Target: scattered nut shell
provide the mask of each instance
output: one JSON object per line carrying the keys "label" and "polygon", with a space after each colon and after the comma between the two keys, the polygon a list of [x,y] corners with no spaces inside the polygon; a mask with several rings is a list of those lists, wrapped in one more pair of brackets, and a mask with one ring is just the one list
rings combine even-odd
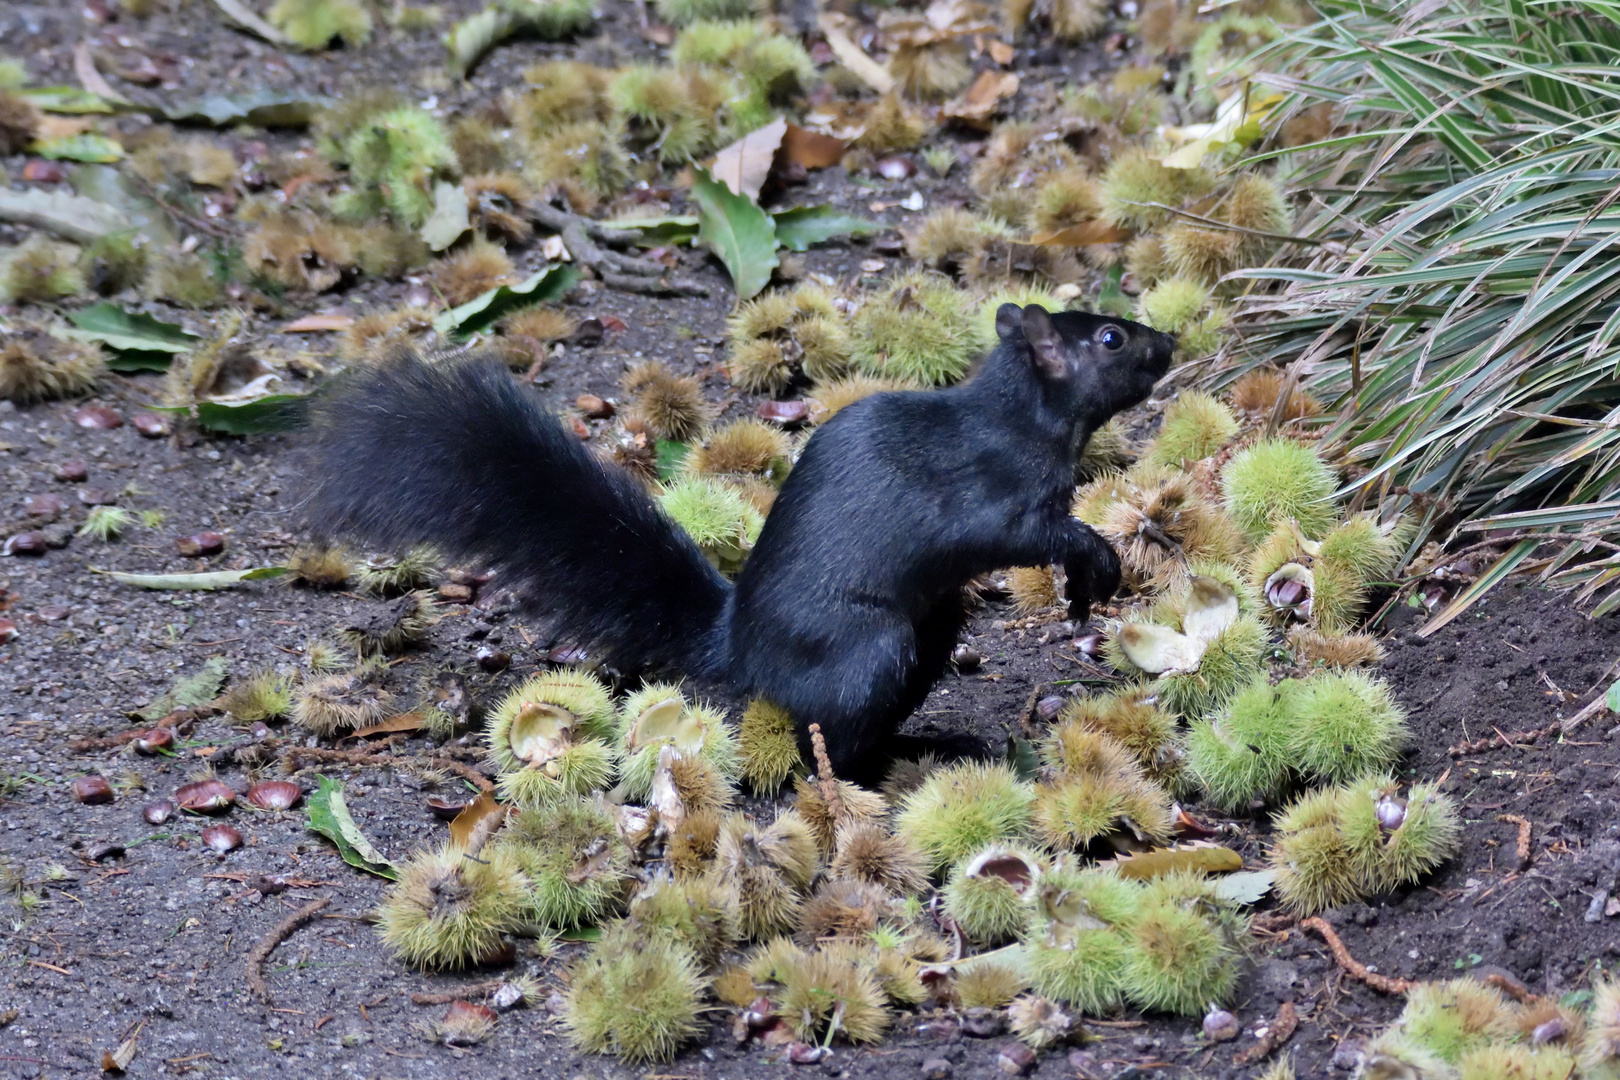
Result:
{"label": "scattered nut shell", "polygon": [[206,531],[195,534],[175,538],[175,544],[179,554],[186,557],[205,557],[219,554],[225,549],[226,538],[218,532]]}
{"label": "scattered nut shell", "polygon": [[80,459],[72,459],[59,463],[55,469],[55,477],[58,481],[72,483],[81,482],[87,479],[88,471],[86,463]]}
{"label": "scattered nut shell", "polygon": [[0,554],[9,555],[44,555],[49,547],[46,535],[43,531],[28,531],[11,536],[0,549]]}
{"label": "scattered nut shell", "polygon": [[1218,1006],[1212,1006],[1203,1018],[1203,1029],[1205,1036],[1213,1042],[1223,1042],[1234,1038],[1239,1034],[1241,1027],[1236,1017],[1229,1011]]}
{"label": "scattered nut shell", "polygon": [[160,825],[166,823],[172,816],[176,809],[175,803],[167,799],[159,799],[148,803],[143,808],[142,815],[144,820],[151,825]]}
{"label": "scattered nut shell", "polygon": [[139,734],[131,741],[136,751],[144,755],[154,755],[161,752],[171,750],[174,742],[174,736],[171,729],[164,727],[156,727]]}
{"label": "scattered nut shell", "polygon": [[169,434],[170,429],[167,419],[157,413],[145,412],[136,414],[131,422],[139,434],[147,438],[160,438]]}
{"label": "scattered nut shell", "polygon": [[65,502],[58,496],[52,493],[29,494],[24,499],[24,513],[31,517],[52,517],[62,512],[65,508]]}
{"label": "scattered nut shell", "polygon": [[245,797],[249,804],[263,810],[286,810],[296,805],[303,796],[302,789],[294,782],[282,780],[269,780],[255,783],[248,788]]}
{"label": "scattered nut shell", "polygon": [[229,786],[217,779],[209,779],[184,785],[177,790],[175,797],[178,807],[189,811],[205,813],[215,813],[229,808],[235,802],[236,794]]}
{"label": "scattered nut shell", "polygon": [[597,395],[587,393],[578,396],[575,403],[577,409],[588,419],[599,420],[611,418],[616,411],[614,405]]}
{"label": "scattered nut shell", "polygon": [[107,780],[102,776],[91,774],[76,778],[71,785],[72,794],[75,800],[86,805],[97,805],[111,803],[115,797]]}
{"label": "scattered nut shell", "polygon": [[224,824],[216,824],[204,828],[201,833],[204,844],[216,853],[225,854],[240,847],[243,841],[240,832],[232,826]]}
{"label": "scattered nut shell", "polygon": [[964,672],[976,670],[982,664],[982,656],[972,647],[965,644],[959,644],[953,650],[951,660],[959,670]]}
{"label": "scattered nut shell", "polygon": [[70,413],[70,420],[80,428],[106,430],[115,429],[123,425],[123,418],[115,411],[104,406],[86,405]]}

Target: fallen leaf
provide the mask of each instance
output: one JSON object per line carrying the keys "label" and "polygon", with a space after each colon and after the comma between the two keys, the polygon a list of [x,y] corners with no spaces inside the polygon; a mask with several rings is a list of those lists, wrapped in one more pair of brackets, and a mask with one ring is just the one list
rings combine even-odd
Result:
{"label": "fallen leaf", "polygon": [[42,138],[30,143],[28,151],[46,158],[94,163],[109,163],[121,160],[125,156],[122,144],[106,136],[92,133]]}
{"label": "fallen leaf", "polygon": [[698,168],[691,192],[700,209],[698,241],[718,256],[731,274],[738,299],[745,300],[757,295],[769,282],[772,272],[779,264],[774,220],[753,201],[735,193]]}
{"label": "fallen leaf", "polygon": [[348,738],[363,738],[379,734],[418,731],[423,723],[423,716],[417,712],[407,712],[356,730]]}
{"label": "fallen leaf", "polygon": [[894,88],[894,80],[886,66],[867,55],[841,28],[840,21],[829,14],[823,14],[818,22],[827,42],[842,65],[880,94],[886,94]]}
{"label": "fallen leaf", "polygon": [[103,302],[67,315],[75,329],[62,331],[63,336],[79,341],[98,342],[116,350],[142,352],[183,353],[195,348],[200,338],[184,331],[180,325],[161,321],[147,314],[127,311],[112,302]]}
{"label": "fallen leaf", "polygon": [[526,280],[516,285],[497,287],[459,306],[440,313],[432,322],[436,332],[458,341],[486,329],[511,312],[539,303],[557,300],[578,280],[578,272],[568,267],[546,265]]}
{"label": "fallen leaf", "polygon": [[1274,870],[1242,871],[1224,875],[1213,882],[1213,890],[1216,895],[1234,904],[1253,904],[1259,902],[1273,887],[1276,875]]}
{"label": "fallen leaf", "polygon": [[717,153],[710,174],[737,194],[756,202],[787,131],[787,122],[779,118],[749,133]]}
{"label": "fallen leaf", "polygon": [[421,227],[420,234],[432,251],[443,251],[452,245],[471,228],[469,196],[462,184],[439,181],[434,190],[435,203],[433,211]]}
{"label": "fallen leaf", "polygon": [[134,104],[114,89],[97,70],[88,40],[81,40],[74,50],[74,71],[87,91],[106,101],[126,106]]}
{"label": "fallen leaf", "polygon": [[491,814],[506,812],[506,808],[499,804],[491,792],[483,792],[472,802],[466,805],[451,822],[449,828],[452,843],[461,846],[465,846],[480,822]]}
{"label": "fallen leaf", "polygon": [[840,163],[847,148],[844,140],[795,125],[788,124],[782,140],[781,153],[788,162],[810,169],[827,168]]}
{"label": "fallen leaf", "polygon": [[1164,156],[1161,161],[1166,168],[1189,169],[1200,167],[1207,154],[1230,147],[1241,149],[1257,141],[1263,133],[1263,122],[1284,99],[1284,94],[1273,93],[1262,96],[1251,92],[1251,84],[1246,83],[1219,105],[1215,119],[1207,124],[1161,128],[1161,134],[1172,144],[1185,143],[1180,148]]}
{"label": "fallen leaf", "polygon": [[[234,401],[216,400],[199,402],[196,407],[196,419],[203,429],[224,434],[242,435],[291,430],[300,425],[307,402],[301,394],[266,394],[247,400]],[[238,396],[250,393],[250,387],[244,387]]]}
{"label": "fallen leaf", "polygon": [[881,231],[884,227],[881,223],[828,206],[798,207],[778,212],[773,215],[777,240],[783,246],[795,252],[807,251],[810,246],[840,235],[865,236]]}
{"label": "fallen leaf", "polygon": [[139,574],[119,572],[106,572],[114,581],[142,588],[158,590],[190,590],[211,591],[231,586],[241,582],[278,577],[290,571],[283,567],[260,567],[244,570],[216,571],[193,573],[163,574]]}
{"label": "fallen leaf", "polygon": [[1157,849],[1133,855],[1122,855],[1113,860],[1097,864],[1099,868],[1113,866],[1121,877],[1139,880],[1146,880],[1181,871],[1191,871],[1208,874],[1240,870],[1243,864],[1241,855],[1232,849],[1205,842],[1194,842],[1189,844]]}
{"label": "fallen leaf", "polygon": [[1076,247],[1125,242],[1134,235],[1099,219],[1088,221],[1062,229],[1033,236],[1030,242],[1039,245]]}
{"label": "fallen leaf", "polygon": [[355,320],[353,316],[342,314],[313,314],[298,319],[281,328],[281,333],[293,333],[335,331],[343,331],[352,326]]}
{"label": "fallen leaf", "polygon": [[162,112],[165,118],[175,122],[195,123],[200,121],[219,126],[240,122],[259,127],[273,128],[306,126],[320,109],[332,104],[331,100],[319,95],[297,94],[265,89],[237,95],[212,94],[198,100],[169,107]]}
{"label": "fallen leaf", "polygon": [[987,69],[982,71],[961,97],[943,106],[940,114],[945,118],[955,120],[977,127],[988,128],[1002,101],[1016,94],[1020,86],[1019,76],[1011,72],[999,72]]}
{"label": "fallen leaf", "polygon": [[79,87],[57,86],[56,87],[26,88],[11,91],[14,95],[23,98],[43,112],[77,114],[95,113],[106,114],[114,111],[111,105],[97,96]]}
{"label": "fallen leaf", "polygon": [[398,873],[394,865],[375,848],[363,834],[352,818],[344,800],[342,783],[323,776],[317,776],[318,791],[307,800],[306,827],[333,841],[345,863],[388,880],[397,880]]}
{"label": "fallen leaf", "polygon": [[214,0],[215,5],[227,16],[238,24],[274,44],[288,46],[293,44],[286,35],[260,17],[238,0]]}
{"label": "fallen leaf", "polygon": [[104,1051],[100,1065],[103,1072],[112,1073],[123,1073],[137,1054],[137,1041],[140,1031],[140,1025],[112,1051]]}

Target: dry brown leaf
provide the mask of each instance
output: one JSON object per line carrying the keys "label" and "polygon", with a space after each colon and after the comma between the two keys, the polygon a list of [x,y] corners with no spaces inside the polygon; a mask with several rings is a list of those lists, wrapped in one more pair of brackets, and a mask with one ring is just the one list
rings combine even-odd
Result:
{"label": "dry brown leaf", "polygon": [[1218,873],[1240,870],[1243,864],[1241,855],[1232,849],[1206,842],[1196,842],[1188,844],[1156,849],[1136,855],[1122,855],[1108,863],[1099,863],[1099,867],[1113,865],[1121,877],[1139,880],[1146,880],[1180,871],[1194,871],[1204,873]]}
{"label": "dry brown leaf", "polygon": [[353,316],[340,314],[313,314],[298,319],[282,328],[281,333],[292,333],[346,330],[352,326],[355,320]]}
{"label": "dry brown leaf", "polygon": [[119,93],[107,82],[96,67],[88,40],[83,40],[74,49],[74,63],[75,73],[86,90],[111,103],[129,105],[133,104],[130,100]]}
{"label": "dry brown leaf", "polygon": [[812,131],[796,125],[788,125],[782,141],[782,153],[788,162],[810,169],[826,168],[838,164],[842,159],[846,149],[844,140]]}
{"label": "dry brown leaf", "polygon": [[884,94],[893,89],[894,81],[886,67],[866,54],[848,35],[842,28],[838,19],[829,14],[820,16],[819,25],[829,45],[841,64],[879,93]]}
{"label": "dry brown leaf", "polygon": [[369,726],[358,729],[348,737],[361,738],[381,734],[416,731],[421,728],[423,721],[422,714],[415,712],[402,713]]}
{"label": "dry brown leaf", "polygon": [[506,813],[506,808],[498,803],[491,792],[483,792],[463,809],[449,825],[452,844],[465,846],[481,821],[493,813]]}
{"label": "dry brown leaf", "polygon": [[1030,242],[1040,245],[1076,247],[1125,242],[1133,235],[1102,220],[1092,220],[1059,230],[1034,236]]}
{"label": "dry brown leaf", "polygon": [[756,202],[787,129],[786,120],[779,118],[769,124],[752,132],[718,152],[713,163],[711,175],[736,193]]}
{"label": "dry brown leaf", "polygon": [[137,1041],[140,1031],[139,1026],[112,1051],[104,1051],[100,1063],[102,1071],[106,1073],[123,1073],[135,1057],[137,1049]]}
{"label": "dry brown leaf", "polygon": [[1011,72],[999,72],[987,69],[982,71],[960,98],[946,104],[942,110],[942,116],[974,126],[988,128],[1001,103],[1016,94],[1020,86],[1019,76]]}
{"label": "dry brown leaf", "polygon": [[40,142],[56,139],[64,139],[83,134],[93,127],[93,119],[46,114],[41,117],[38,127],[37,137]]}

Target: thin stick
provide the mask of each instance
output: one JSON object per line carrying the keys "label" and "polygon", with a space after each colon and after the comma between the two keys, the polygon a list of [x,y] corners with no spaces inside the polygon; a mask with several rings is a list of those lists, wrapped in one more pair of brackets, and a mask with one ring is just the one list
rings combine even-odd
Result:
{"label": "thin stick", "polygon": [[263,977],[262,966],[276,947],[300,927],[330,904],[331,897],[311,901],[281,921],[251,950],[246,962],[246,980],[251,990],[267,1005],[272,1003],[269,989]]}
{"label": "thin stick", "polygon": [[1561,734],[1565,726],[1565,721],[1556,721],[1542,728],[1510,733],[1499,733],[1468,742],[1459,743],[1449,748],[1449,753],[1454,757],[1476,754],[1503,747],[1525,744],[1532,744],[1542,738]]}
{"label": "thin stick", "polygon": [[1353,958],[1331,925],[1319,917],[1304,919],[1300,924],[1301,928],[1315,931],[1324,939],[1336,963],[1350,976],[1383,993],[1406,994],[1412,985],[1408,980],[1386,976],[1372,971]]}
{"label": "thin stick", "polygon": [[462,777],[475,785],[482,794],[494,791],[494,785],[486,776],[468,764],[442,756],[435,759],[434,763],[439,766]]}
{"label": "thin stick", "polygon": [[449,1004],[457,1000],[469,1000],[476,995],[486,995],[500,988],[507,980],[497,978],[469,985],[456,991],[440,993],[414,993],[409,997],[412,1003],[418,1005],[436,1005]]}
{"label": "thin stick", "polygon": [[1234,1065],[1245,1066],[1261,1060],[1269,1055],[1286,1043],[1298,1027],[1298,1016],[1293,1002],[1282,1002],[1276,1018],[1269,1026],[1264,1036],[1251,1046],[1234,1057]]}
{"label": "thin stick", "polygon": [[1532,829],[1530,821],[1521,815],[1511,814],[1501,814],[1496,817],[1497,822],[1514,824],[1518,826],[1518,831],[1515,851],[1518,861],[1518,868],[1522,870],[1528,867],[1531,861],[1531,851]]}

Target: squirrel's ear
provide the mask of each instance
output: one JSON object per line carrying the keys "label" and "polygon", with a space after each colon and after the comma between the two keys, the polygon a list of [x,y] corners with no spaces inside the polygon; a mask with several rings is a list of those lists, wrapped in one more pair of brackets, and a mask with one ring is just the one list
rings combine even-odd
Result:
{"label": "squirrel's ear", "polygon": [[[1063,375],[1065,366],[1061,357],[1061,342],[1057,331],[1047,311],[1038,305],[1027,305],[1022,310],[1022,330],[1037,363],[1048,375],[1055,377]],[[998,324],[1001,315],[998,311]]]}
{"label": "squirrel's ear", "polygon": [[1004,303],[998,307],[995,322],[995,326],[998,338],[1004,341],[1013,340],[1022,332],[1022,309],[1015,303]]}

